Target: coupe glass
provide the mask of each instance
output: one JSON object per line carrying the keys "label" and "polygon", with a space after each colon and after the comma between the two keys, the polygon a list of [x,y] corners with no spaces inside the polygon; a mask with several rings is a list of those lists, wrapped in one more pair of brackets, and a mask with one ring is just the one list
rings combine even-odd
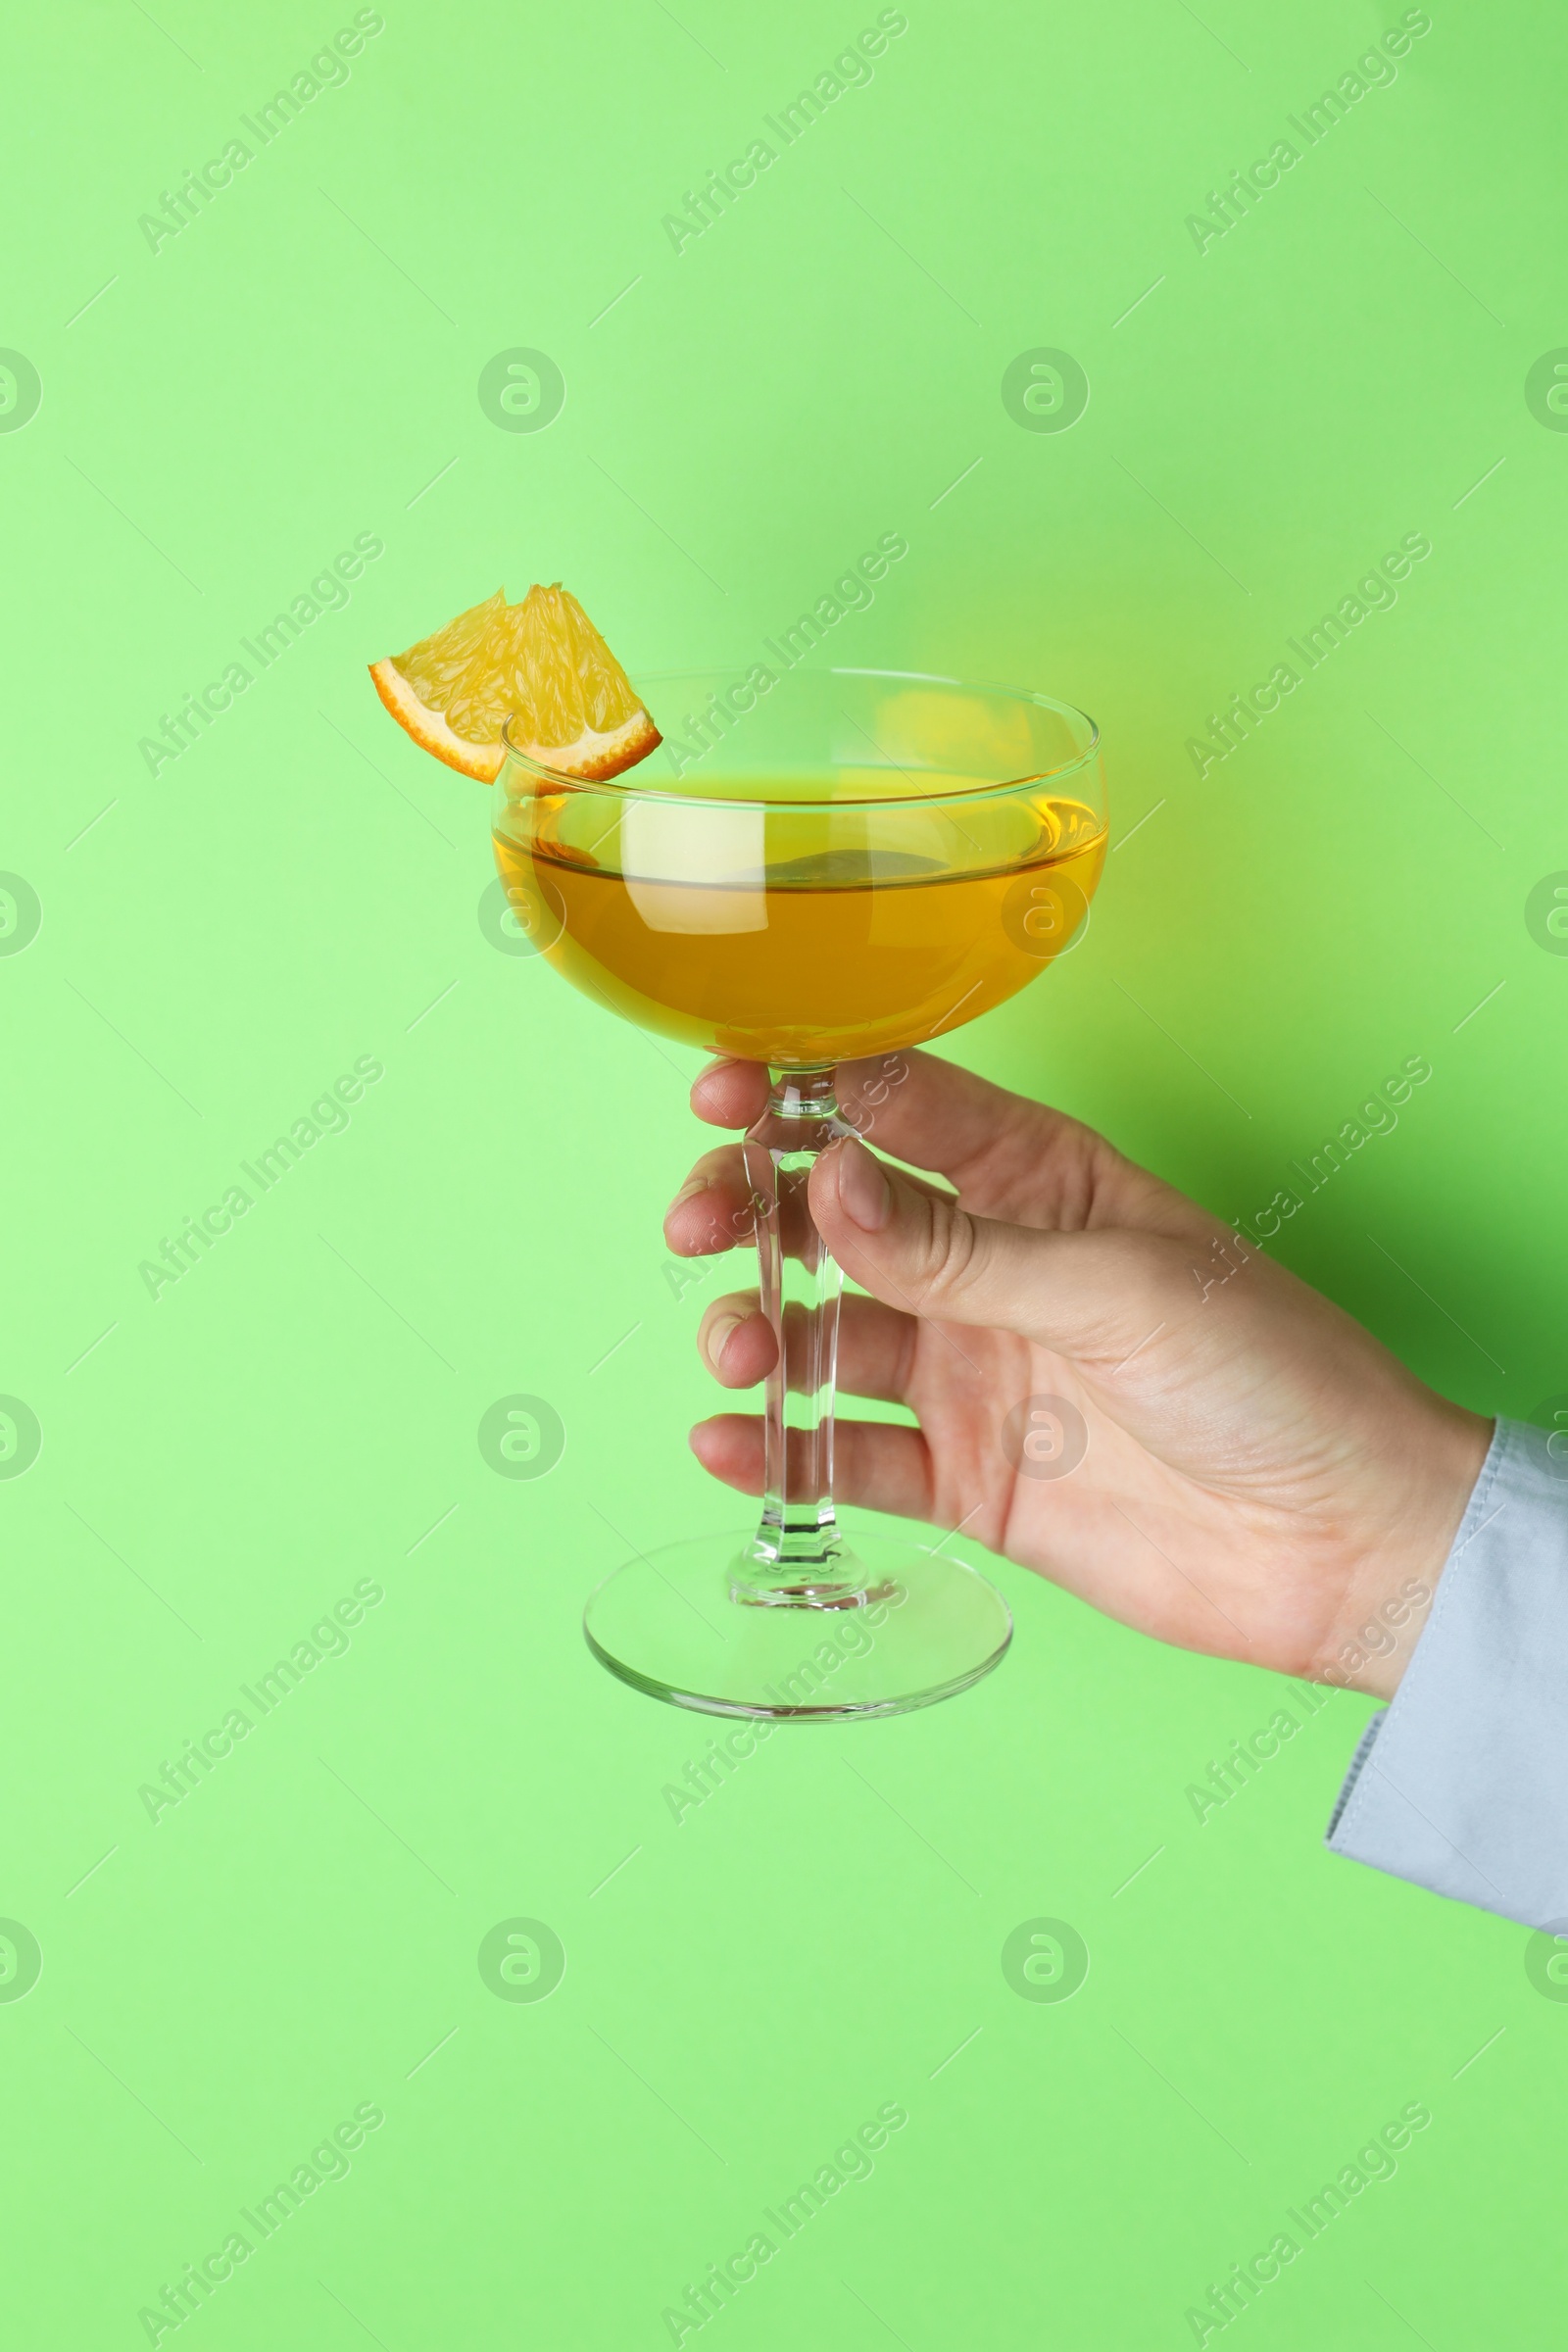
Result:
{"label": "coupe glass", "polygon": [[[779,1346],[764,1400],[765,1494],[759,1527],[639,1552],[591,1595],[584,1632],[600,1661],[638,1690],[679,1705],[731,1716],[834,1718],[898,1713],[952,1695],[984,1676],[1004,1654],[1012,1625],[1001,1593],[970,1567],[906,1536],[840,1527],[833,1501],[833,1407],[840,1273],[810,1219],[807,1183],[817,1155],[853,1131],[874,1134],[875,1109],[901,1083],[900,1050],[937,1040],[1019,991],[1080,934],[1107,838],[1098,730],[1086,715],[1040,693],[900,672],[758,668],[676,673],[636,681],[665,743],[625,776],[592,783],[548,770],[507,741],[492,816],[496,859],[516,921],[563,977],[624,1017],[682,1042],[769,1068],[768,1107],[744,1142],[763,1306]],[[835,1065],[867,1059],[852,1131],[835,1102]],[[995,1399],[999,1435],[1013,1397]]]}

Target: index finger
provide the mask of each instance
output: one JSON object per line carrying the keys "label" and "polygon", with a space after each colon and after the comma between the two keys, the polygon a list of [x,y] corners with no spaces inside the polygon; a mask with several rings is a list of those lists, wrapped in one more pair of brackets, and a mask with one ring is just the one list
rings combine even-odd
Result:
{"label": "index finger", "polygon": [[[1170,1234],[1208,1235],[1217,1223],[1206,1211],[1122,1155],[1098,1132],[1051,1107],[1004,1089],[936,1055],[910,1050],[841,1064],[836,1075],[839,1105],[846,1122],[878,1150],[913,1167],[935,1171],[954,1185],[965,1206],[991,1217],[1054,1231],[1119,1224]],[[713,1063],[694,1083],[691,1105],[700,1117],[718,1125],[749,1126],[763,1114],[769,1091],[763,1065],[732,1060]]]}

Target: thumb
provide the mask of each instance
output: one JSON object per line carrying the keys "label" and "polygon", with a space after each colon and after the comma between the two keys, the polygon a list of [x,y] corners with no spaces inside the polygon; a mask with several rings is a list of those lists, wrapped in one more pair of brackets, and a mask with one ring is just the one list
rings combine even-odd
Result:
{"label": "thumb", "polygon": [[1162,1321],[1185,1319],[1192,1298],[1188,1244],[1141,1231],[1118,1228],[1072,1232],[1042,1231],[972,1214],[952,1198],[911,1183],[852,1138],[827,1150],[812,1172],[808,1200],[819,1231],[846,1274],[885,1303],[918,1316],[1016,1332],[1090,1371],[1116,1367]]}

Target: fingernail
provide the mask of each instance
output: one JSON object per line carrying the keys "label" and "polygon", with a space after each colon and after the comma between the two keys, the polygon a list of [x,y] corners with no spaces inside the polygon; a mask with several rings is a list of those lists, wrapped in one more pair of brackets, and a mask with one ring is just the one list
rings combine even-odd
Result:
{"label": "fingernail", "polygon": [[670,1204],[669,1213],[689,1200],[709,1189],[709,1180],[705,1177],[693,1176],[679,1190]]}
{"label": "fingernail", "polygon": [[710,1367],[716,1371],[720,1368],[721,1359],[730,1337],[743,1319],[740,1315],[729,1314],[717,1318],[711,1326],[706,1342],[706,1350]]}
{"label": "fingernail", "polygon": [[878,1232],[886,1226],[893,1206],[893,1194],[879,1162],[858,1141],[846,1140],[840,1148],[838,1186],[840,1201],[853,1222],[866,1232]]}

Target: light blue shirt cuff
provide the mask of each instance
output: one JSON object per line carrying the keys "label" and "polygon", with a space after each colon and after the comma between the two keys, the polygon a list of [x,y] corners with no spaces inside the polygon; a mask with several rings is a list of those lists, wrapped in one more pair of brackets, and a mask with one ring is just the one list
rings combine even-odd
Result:
{"label": "light blue shirt cuff", "polygon": [[1553,1457],[1545,1431],[1500,1419],[1420,1636],[1391,1706],[1368,1722],[1341,1790],[1325,1839],[1332,1851],[1535,1928],[1568,1919],[1568,1460]]}

